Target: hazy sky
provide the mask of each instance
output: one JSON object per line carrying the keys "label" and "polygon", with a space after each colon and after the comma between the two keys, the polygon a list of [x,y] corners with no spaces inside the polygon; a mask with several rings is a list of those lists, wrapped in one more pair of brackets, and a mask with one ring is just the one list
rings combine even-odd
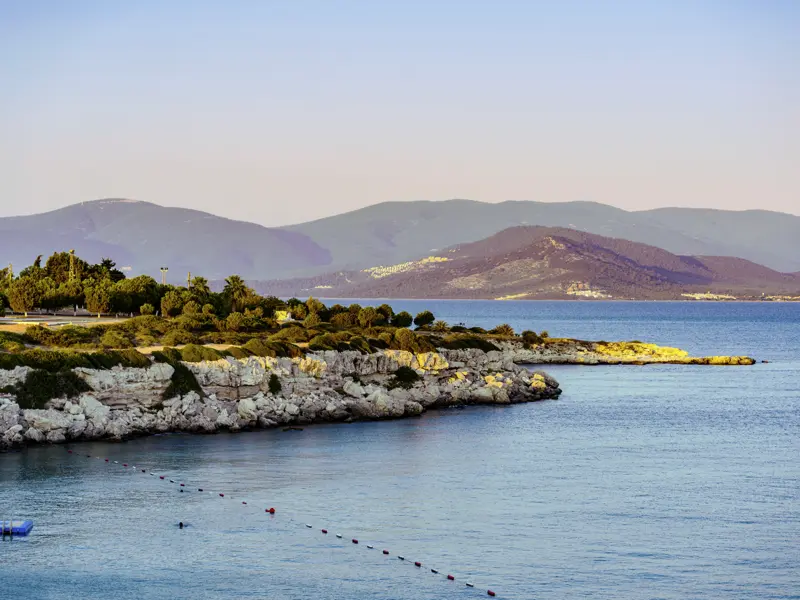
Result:
{"label": "hazy sky", "polygon": [[593,200],[631,209],[670,205],[740,209],[761,208],[800,213],[800,2],[785,0],[474,1],[464,0],[282,0],[244,1],[0,0],[0,215],[34,213],[93,198],[124,197],[198,209],[273,226],[299,222],[389,200],[467,198],[495,202],[509,199],[550,201]]}

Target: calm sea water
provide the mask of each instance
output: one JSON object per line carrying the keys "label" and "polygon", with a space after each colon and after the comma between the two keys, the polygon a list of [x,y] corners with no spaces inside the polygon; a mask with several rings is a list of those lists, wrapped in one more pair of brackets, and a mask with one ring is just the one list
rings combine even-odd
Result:
{"label": "calm sea water", "polygon": [[[75,450],[167,473],[188,484],[182,494],[176,484],[98,460],[67,455],[63,448],[37,448],[0,456],[0,513],[36,520],[32,536],[0,544],[0,569],[7,598],[184,598],[380,599],[478,598],[490,587],[502,598],[703,598],[800,598],[800,304],[396,302],[392,305],[415,312],[428,307],[446,321],[490,326],[503,322],[556,335],[609,340],[636,339],[681,346],[697,354],[747,354],[771,362],[750,367],[550,367],[565,389],[561,400],[509,407],[478,407],[437,412],[403,421],[306,427],[302,432],[265,431],[232,435],[151,437],[120,444],[75,444]],[[456,576],[455,583],[430,572],[431,567]],[[271,505],[278,510],[273,518],[262,511]],[[181,520],[191,525],[181,532],[176,525]]]}

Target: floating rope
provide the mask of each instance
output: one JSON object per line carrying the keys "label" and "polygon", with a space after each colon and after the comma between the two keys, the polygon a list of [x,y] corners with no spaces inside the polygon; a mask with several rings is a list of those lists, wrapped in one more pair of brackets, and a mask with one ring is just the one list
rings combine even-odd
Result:
{"label": "floating rope", "polygon": [[[128,463],[124,463],[120,466],[126,470],[130,470],[134,472],[140,471],[135,465],[129,467]],[[276,510],[273,506],[265,509],[265,513],[272,515],[276,514]],[[487,595],[495,598],[496,594],[492,589],[487,589]],[[181,482],[178,487],[180,492],[184,492],[185,483]],[[423,563],[420,561],[414,561],[415,567],[421,568]],[[451,581],[455,581],[455,576],[448,574],[446,580]],[[358,537],[351,539],[353,545],[359,545]],[[476,586],[471,582],[465,582],[466,587],[473,588]],[[396,555],[401,562],[406,560],[404,555]],[[313,529],[313,525],[309,523],[305,523],[305,528],[309,529]],[[328,529],[326,528],[319,529],[322,534],[328,534]],[[440,574],[439,570],[432,568],[429,570],[434,574]],[[383,549],[382,554],[387,556],[390,554],[388,549]],[[225,493],[218,492],[219,498],[226,498]],[[166,475],[158,475],[159,480],[166,480]],[[373,549],[375,545],[366,545],[366,549]],[[105,457],[104,462],[111,464],[110,459]],[[203,493],[205,488],[197,488],[198,492]],[[240,505],[248,505],[247,501],[242,500]],[[343,538],[342,534],[336,534],[336,538],[341,539]],[[67,449],[67,454],[75,454],[72,450]],[[168,479],[169,483],[176,483],[175,479]],[[157,475],[152,470],[150,472],[151,477]],[[147,473],[147,469],[141,469],[141,473]],[[93,458],[88,453],[85,458]],[[119,464],[119,461],[113,461],[113,464]],[[287,520],[294,521],[290,516]],[[97,455],[98,460],[103,458]],[[210,490],[208,494],[214,494]]]}

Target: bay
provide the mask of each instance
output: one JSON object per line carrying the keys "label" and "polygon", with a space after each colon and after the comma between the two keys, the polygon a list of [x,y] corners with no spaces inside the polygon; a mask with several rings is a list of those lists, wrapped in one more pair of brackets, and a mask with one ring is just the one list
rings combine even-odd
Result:
{"label": "bay", "polygon": [[[800,441],[800,305],[773,303],[390,301],[396,309],[415,313],[429,308],[443,321],[488,327],[500,324],[581,339],[640,340],[681,347],[696,355],[745,354],[770,362],[746,367],[655,366],[644,367],[554,366],[547,368],[565,390],[561,400],[508,407],[474,407],[428,413],[419,419],[307,427],[301,432],[266,431],[214,436],[166,435],[117,444],[99,443],[71,445],[82,456],[68,455],[62,447],[40,447],[0,456],[0,517],[34,518],[33,535],[0,544],[0,564],[15,598],[393,598],[475,598],[492,588],[500,598],[800,598]],[[148,471],[124,469],[112,461],[132,463]],[[163,481],[148,472],[167,473]],[[274,517],[263,510],[274,505]]]}

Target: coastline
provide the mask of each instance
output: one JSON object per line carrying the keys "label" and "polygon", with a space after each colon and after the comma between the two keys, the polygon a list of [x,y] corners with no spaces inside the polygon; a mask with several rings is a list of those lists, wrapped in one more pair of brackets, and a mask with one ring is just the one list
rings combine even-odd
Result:
{"label": "coastline", "polygon": [[[550,340],[546,343],[528,347],[518,342],[504,342],[496,352],[470,349],[415,353],[395,349],[366,354],[355,351],[321,351],[294,358],[249,357],[240,359],[231,357],[172,365],[158,361],[142,368],[117,366],[107,369],[74,368],[71,372],[86,384],[88,391],[49,400],[43,408],[22,408],[11,393],[0,395],[0,448],[7,449],[35,444],[105,439],[115,441],[165,432],[210,433],[337,422],[415,417],[430,409],[462,405],[489,404],[504,405],[558,398],[562,392],[557,381],[543,372],[524,367],[541,364],[618,365],[673,364],[696,365],[748,365],[756,362],[750,357],[691,357],[682,350],[635,342],[617,343]],[[0,371],[0,388],[25,382],[33,368],[19,367]],[[173,382],[178,368],[194,382],[194,389],[174,393]]]}

